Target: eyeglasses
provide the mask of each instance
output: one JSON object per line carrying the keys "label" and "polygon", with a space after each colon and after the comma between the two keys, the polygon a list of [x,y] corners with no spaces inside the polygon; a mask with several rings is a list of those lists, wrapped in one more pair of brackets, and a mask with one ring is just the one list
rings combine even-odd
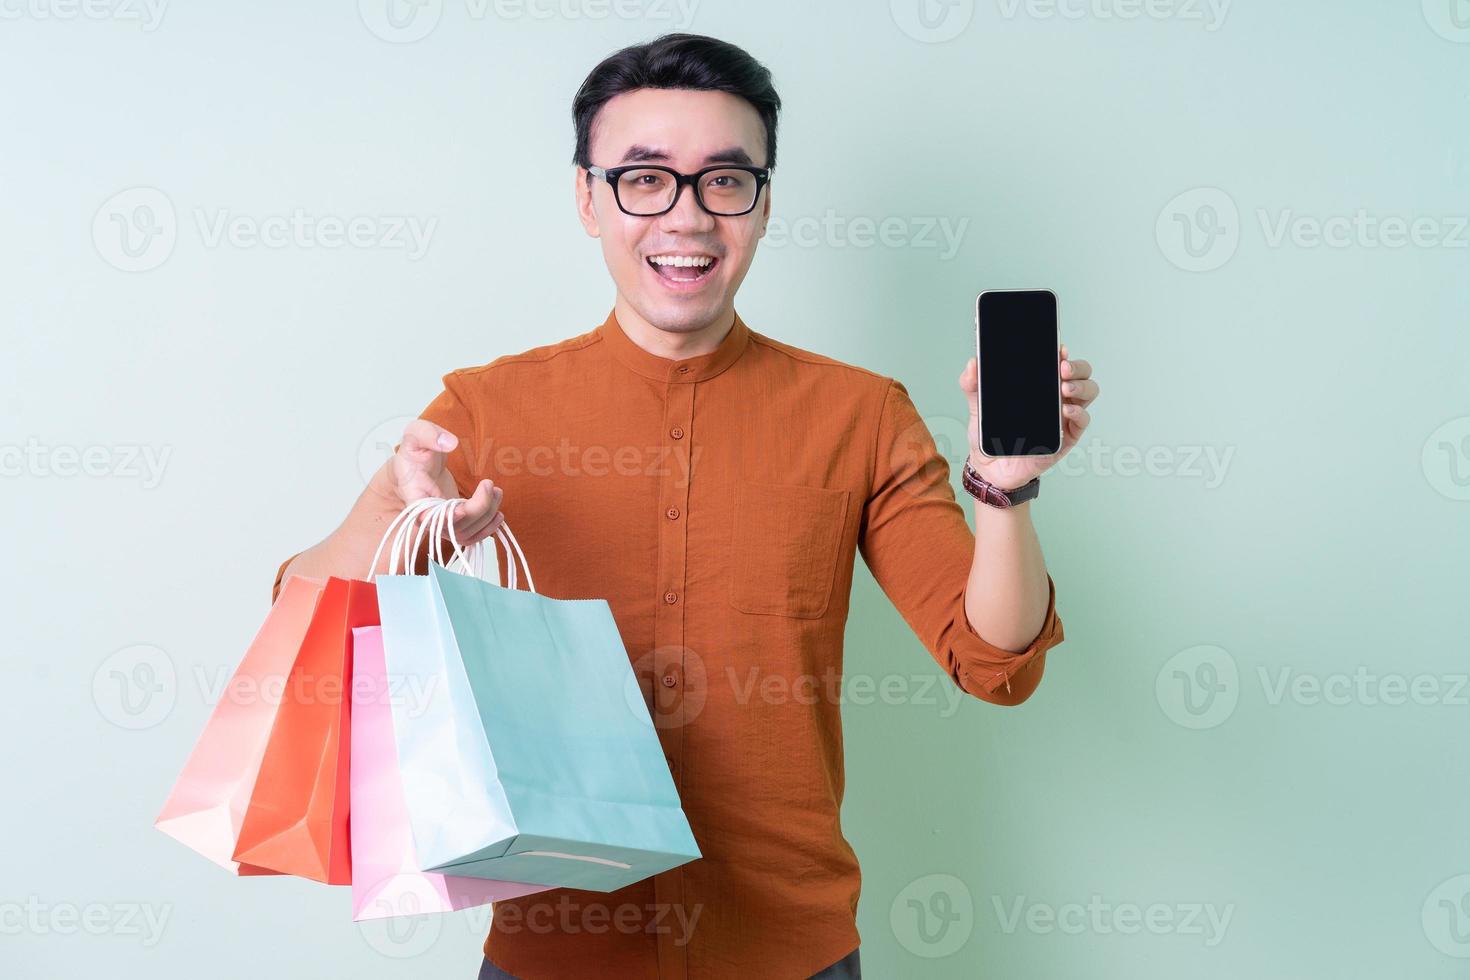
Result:
{"label": "eyeglasses", "polygon": [[704,168],[692,174],[683,174],[671,168],[652,165],[631,165],[612,168],[588,167],[588,173],[611,184],[619,209],[630,216],[656,216],[672,211],[684,184],[692,185],[697,203],[707,212],[717,216],[737,216],[750,213],[754,208],[761,189],[770,181],[770,168],[725,165]]}

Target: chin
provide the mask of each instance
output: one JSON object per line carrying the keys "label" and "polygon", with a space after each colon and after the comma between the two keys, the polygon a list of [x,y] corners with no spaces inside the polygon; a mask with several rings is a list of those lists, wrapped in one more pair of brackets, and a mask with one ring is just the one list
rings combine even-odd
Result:
{"label": "chin", "polygon": [[648,322],[659,329],[674,332],[692,332],[707,326],[724,306],[723,302],[702,301],[689,303],[670,302],[665,300],[647,305],[641,312]]}

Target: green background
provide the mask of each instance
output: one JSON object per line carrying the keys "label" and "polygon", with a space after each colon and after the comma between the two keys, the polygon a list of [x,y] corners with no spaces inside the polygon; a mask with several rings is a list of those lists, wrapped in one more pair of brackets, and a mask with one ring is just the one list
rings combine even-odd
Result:
{"label": "green background", "polygon": [[[298,881],[233,881],[148,826],[209,711],[206,682],[234,664],[259,622],[277,562],[334,527],[401,426],[437,393],[442,372],[579,333],[601,322],[613,298],[597,246],[583,236],[571,203],[569,100],[588,68],[616,47],[681,27],[738,42],[771,67],[785,102],[772,224],[736,305],[756,331],[901,379],[957,466],[966,410],[955,381],[972,349],[971,302],[982,287],[1049,286],[1060,296],[1063,338],[1103,385],[1086,441],[1033,505],[1067,634],[1033,699],[1016,709],[961,702],[860,565],[848,635],[848,673],[897,680],[900,696],[847,705],[847,832],[863,863],[863,964],[868,977],[1470,977],[1464,598],[1470,487],[1467,303],[1470,298],[1470,7],[1464,0],[1204,3],[932,4],[923,22],[914,3],[698,3],[686,25],[672,4],[563,4],[547,17],[448,0],[423,38],[386,37],[374,3],[178,5],[151,28],[119,16],[61,16],[39,1],[9,11],[0,40],[0,259],[2,446],[42,445],[49,463],[6,468],[8,634],[0,654],[11,805],[3,809],[0,956],[8,976],[188,976],[470,976],[484,931],[483,909],[393,931],[350,924],[346,894]],[[209,246],[195,216],[290,214],[438,219],[422,258],[399,249]],[[178,238],[164,258],[129,273],[107,235],[110,203],[140,187],[163,192]],[[160,479],[54,474],[61,446],[168,451]],[[115,929],[13,928],[27,904],[106,906]],[[167,920],[152,944],[121,927],[126,905]],[[1418,241],[1394,246],[1384,220],[1419,221]],[[963,229],[953,251],[922,227]],[[1347,231],[1334,245],[1312,238],[1315,226]],[[890,218],[887,243],[863,234]]]}

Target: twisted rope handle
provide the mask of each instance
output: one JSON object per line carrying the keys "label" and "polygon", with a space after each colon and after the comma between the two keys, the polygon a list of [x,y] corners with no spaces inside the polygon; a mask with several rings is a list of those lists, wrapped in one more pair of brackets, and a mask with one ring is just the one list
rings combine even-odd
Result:
{"label": "twisted rope handle", "polygon": [[[396,575],[401,562],[404,574],[412,574],[414,559],[423,543],[425,535],[429,536],[430,558],[446,568],[500,585],[499,558],[495,542],[497,536],[507,549],[507,588],[516,589],[518,584],[517,561],[525,573],[528,590],[535,592],[534,582],[525,556],[507,521],[503,522],[493,536],[465,547],[460,544],[454,529],[453,512],[465,498],[448,498],[424,497],[407,504],[388,526],[372,559],[366,578],[372,579],[384,549],[388,547],[388,566],[385,574]],[[445,536],[450,540],[451,554],[446,562],[443,550]],[[483,545],[489,542],[490,559],[487,564]],[[487,565],[494,578],[486,575]]]}

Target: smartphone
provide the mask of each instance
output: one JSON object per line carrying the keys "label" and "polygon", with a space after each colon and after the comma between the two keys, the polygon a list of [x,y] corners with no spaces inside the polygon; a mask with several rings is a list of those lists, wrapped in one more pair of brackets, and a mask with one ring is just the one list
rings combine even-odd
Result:
{"label": "smartphone", "polygon": [[980,448],[986,456],[1007,457],[1054,454],[1060,451],[1062,439],[1062,409],[1059,370],[1059,335],[1057,298],[1050,289],[1009,289],[981,291],[976,302],[976,347],[979,379],[978,403]]}

